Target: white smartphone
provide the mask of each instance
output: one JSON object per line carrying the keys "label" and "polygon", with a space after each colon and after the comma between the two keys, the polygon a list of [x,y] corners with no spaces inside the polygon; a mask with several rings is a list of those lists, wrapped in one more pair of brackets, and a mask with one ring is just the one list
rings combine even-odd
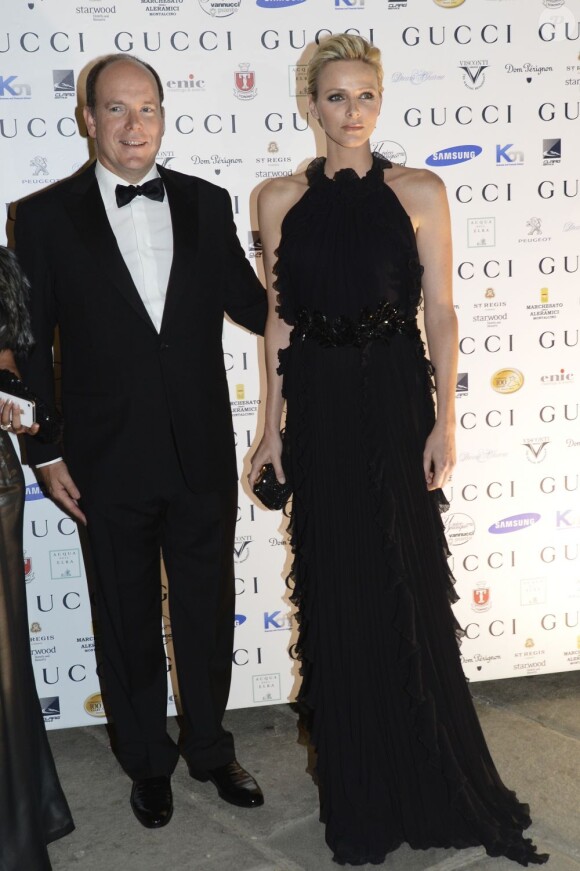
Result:
{"label": "white smartphone", "polygon": [[1,390],[0,391],[0,402],[12,402],[21,409],[21,422],[23,426],[30,427],[35,423],[35,405],[34,401],[23,399]]}

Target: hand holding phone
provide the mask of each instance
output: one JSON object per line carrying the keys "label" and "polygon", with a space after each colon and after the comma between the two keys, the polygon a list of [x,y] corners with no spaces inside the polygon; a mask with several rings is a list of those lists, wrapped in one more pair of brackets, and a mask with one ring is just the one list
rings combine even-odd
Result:
{"label": "hand holding phone", "polygon": [[20,415],[21,425],[28,428],[34,425],[36,418],[36,413],[35,402],[31,400],[21,398],[7,392],[0,390],[0,408],[3,408],[6,403],[12,403],[16,408],[20,408]]}

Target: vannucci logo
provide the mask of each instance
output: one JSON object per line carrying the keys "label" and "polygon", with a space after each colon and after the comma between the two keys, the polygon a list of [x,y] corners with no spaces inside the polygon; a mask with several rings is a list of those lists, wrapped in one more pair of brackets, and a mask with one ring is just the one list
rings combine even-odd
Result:
{"label": "vannucci logo", "polygon": [[26,485],[25,496],[25,501],[32,501],[41,499],[45,498],[44,494],[40,487],[37,483]]}
{"label": "vannucci logo", "polygon": [[460,145],[437,151],[430,155],[426,160],[426,164],[430,166],[445,166],[463,163],[468,161],[480,155],[482,151],[482,147],[475,145]]}
{"label": "vannucci logo", "polygon": [[488,531],[493,534],[502,534],[514,532],[532,526],[540,520],[541,515],[536,513],[524,513],[522,514],[514,515],[497,521],[496,523],[489,527]]}
{"label": "vannucci logo", "polygon": [[281,8],[293,6],[305,2],[305,0],[256,0],[256,6],[264,8]]}

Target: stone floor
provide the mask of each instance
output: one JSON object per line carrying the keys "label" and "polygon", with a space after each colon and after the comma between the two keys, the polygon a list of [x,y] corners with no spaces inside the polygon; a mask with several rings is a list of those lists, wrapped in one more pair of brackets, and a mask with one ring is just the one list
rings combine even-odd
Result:
{"label": "stone floor", "polygon": [[[192,781],[183,762],[173,776],[175,811],[170,825],[160,830],[146,830],[139,825],[129,807],[129,782],[108,749],[108,737],[104,726],[54,731],[49,735],[60,774],[76,823],[76,832],[49,847],[54,871],[175,871],[330,871],[337,868],[324,842],[323,828],[318,821],[317,791],[308,769],[308,753],[299,729],[297,715],[290,706],[282,705],[227,712],[226,726],[235,733],[239,760],[258,777],[266,796],[265,807],[244,812],[219,801],[213,786]],[[548,871],[580,871],[580,672],[471,684],[485,734],[502,777],[532,808],[534,823],[531,833],[540,849],[551,853]],[[518,866],[504,859],[490,859],[481,849],[412,851],[404,846],[389,856],[381,867],[390,871],[514,871]]]}

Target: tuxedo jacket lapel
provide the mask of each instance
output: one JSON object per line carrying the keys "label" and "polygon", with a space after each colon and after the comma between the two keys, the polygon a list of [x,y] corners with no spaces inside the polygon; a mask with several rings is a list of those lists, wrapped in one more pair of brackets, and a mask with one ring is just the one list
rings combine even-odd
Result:
{"label": "tuxedo jacket lapel", "polygon": [[164,182],[171,213],[173,240],[173,257],[164,308],[161,333],[178,310],[181,298],[187,291],[191,292],[198,270],[198,194],[196,181],[192,177],[183,183],[181,178],[177,182],[174,176],[169,175],[162,167],[157,167]]}
{"label": "tuxedo jacket lapel", "polygon": [[125,298],[139,316],[155,329],[118,247],[117,241],[109,223],[96,178],[93,165],[76,177],[70,192],[66,205],[74,225],[91,254],[95,269],[100,269]]}

